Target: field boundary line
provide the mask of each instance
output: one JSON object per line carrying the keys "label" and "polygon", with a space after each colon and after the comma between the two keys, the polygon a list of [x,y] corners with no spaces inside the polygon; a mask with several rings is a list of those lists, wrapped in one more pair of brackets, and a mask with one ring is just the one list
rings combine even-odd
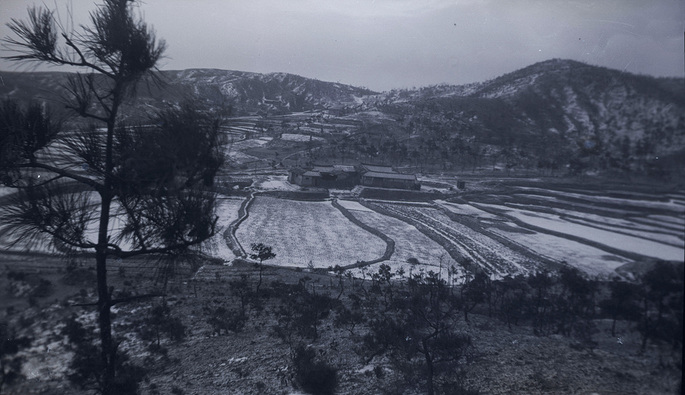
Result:
{"label": "field boundary line", "polygon": [[[536,252],[532,249],[522,244],[506,238],[484,227],[473,218],[467,215],[459,215],[451,211],[438,203],[438,209],[442,211],[445,215],[453,221],[461,224],[473,230],[486,236],[508,248],[532,260],[537,267],[543,264],[553,266],[562,266],[561,262],[542,255]],[[500,215],[494,212],[489,212],[480,208],[478,208],[493,215]]]}
{"label": "field boundary line", "polygon": [[[622,250],[588,239],[581,237],[529,224],[515,217],[515,216],[504,213],[497,214],[523,228],[550,235],[573,241],[613,254],[635,261],[641,262],[650,261],[656,261],[658,258],[648,256]],[[479,205],[471,203],[473,206],[488,212],[487,209]]]}
{"label": "field boundary line", "polygon": [[240,224],[248,218],[249,214],[249,209],[255,198],[256,193],[252,192],[242,203],[238,211],[238,218],[230,223],[223,235],[226,243],[236,256],[244,258],[247,257],[246,251],[236,237],[236,232]]}
{"label": "field boundary line", "polygon": [[[576,224],[585,226],[601,230],[608,231],[623,235],[635,237],[665,245],[678,248],[683,248],[683,245],[677,244],[671,242],[632,233],[629,231],[646,232],[631,227],[618,225],[605,226],[602,224],[595,221],[586,219],[581,217],[566,215],[559,215],[560,219]],[[648,231],[652,234],[661,234],[667,236],[674,236],[683,239],[682,235],[676,235],[662,231]]]}
{"label": "field boundary line", "polygon": [[[364,200],[360,200],[359,203],[368,208],[376,212],[402,221],[414,227],[423,234],[437,243],[442,247],[455,262],[463,262],[464,257],[453,244],[451,240],[429,228],[425,225],[419,222],[381,206],[377,203],[375,204]],[[388,204],[387,202],[383,204]]]}
{"label": "field boundary line", "polygon": [[362,261],[349,265],[342,266],[342,269],[346,270],[368,266],[385,261],[389,260],[394,253],[395,249],[395,241],[391,238],[379,230],[364,223],[359,220],[348,210],[338,203],[337,199],[332,199],[332,206],[339,210],[346,218],[356,225],[374,235],[382,239],[386,244],[386,248],[382,257],[369,261]]}

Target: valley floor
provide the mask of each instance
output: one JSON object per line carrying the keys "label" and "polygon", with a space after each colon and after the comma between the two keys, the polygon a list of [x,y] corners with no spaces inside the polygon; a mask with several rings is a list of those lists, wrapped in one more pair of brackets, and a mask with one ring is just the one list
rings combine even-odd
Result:
{"label": "valley floor", "polygon": [[[366,266],[369,271],[375,271],[380,263],[389,264],[393,270],[410,270],[407,260],[418,261],[425,270],[440,271],[446,278],[450,268],[466,261],[471,262],[495,278],[511,275],[523,274],[570,265],[592,276],[634,278],[640,267],[658,260],[682,262],[685,255],[685,191],[676,188],[670,189],[618,183],[601,188],[590,183],[560,179],[472,178],[463,191],[456,188],[458,177],[425,177],[424,182],[438,187],[425,187],[418,199],[402,191],[377,189],[373,190],[332,191],[332,201],[300,201],[271,194],[278,186],[279,176],[262,176],[255,179],[252,200],[247,207],[248,217],[236,224],[235,241],[244,248],[256,242],[273,246],[277,256],[271,263],[281,266],[325,268],[333,267]],[[222,205],[221,216],[236,219],[240,201],[233,198]],[[385,252],[389,239],[395,248],[390,255]],[[230,261],[236,256],[218,254],[218,258]]]}

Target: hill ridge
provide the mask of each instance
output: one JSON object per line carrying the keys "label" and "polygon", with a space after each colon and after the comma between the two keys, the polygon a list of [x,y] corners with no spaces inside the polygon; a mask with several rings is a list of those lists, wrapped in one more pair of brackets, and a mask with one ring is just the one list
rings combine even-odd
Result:
{"label": "hill ridge", "polygon": [[[440,84],[416,89],[397,89],[380,93],[336,82],[327,82],[282,72],[262,73],[204,68],[160,71],[166,82],[166,87],[151,86],[149,90],[141,89],[136,100],[125,108],[130,116],[144,116],[157,108],[190,98],[204,102],[207,107],[240,116],[274,117],[303,112],[313,112],[360,123],[364,126],[354,132],[369,138],[350,138],[358,158],[417,165],[470,166],[474,168],[487,163],[494,168],[538,168],[579,173],[607,170],[629,171],[657,175],[674,171],[685,164],[685,78],[659,78],[634,74],[566,59],[550,59],[511,72],[487,81],[463,85]],[[8,97],[23,101],[50,96],[47,92],[58,92],[60,83],[70,74],[55,72],[31,73],[1,72],[0,98]],[[389,152],[388,144],[394,147],[395,153]]]}

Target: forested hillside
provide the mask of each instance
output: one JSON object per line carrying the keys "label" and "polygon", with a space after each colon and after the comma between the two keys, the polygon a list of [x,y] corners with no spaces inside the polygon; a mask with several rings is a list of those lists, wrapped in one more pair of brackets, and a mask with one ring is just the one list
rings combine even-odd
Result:
{"label": "forested hillside", "polygon": [[[138,98],[125,110],[129,120],[140,120],[155,108],[191,98],[228,116],[251,116],[280,123],[294,113],[310,112],[324,123],[358,125],[341,133],[328,133],[322,125],[320,134],[326,141],[315,160],[353,159],[435,170],[468,170],[487,169],[509,171],[528,170],[555,175],[605,172],[644,175],[667,178],[677,176],[685,164],[685,79],[641,76],[567,60],[552,60],[536,64],[485,82],[459,86],[443,85],[378,93],[338,83],[325,82],[283,73],[264,74],[208,69],[164,71],[139,89]],[[21,100],[42,100],[59,112],[59,86],[69,78],[66,73],[0,73],[0,97]]]}

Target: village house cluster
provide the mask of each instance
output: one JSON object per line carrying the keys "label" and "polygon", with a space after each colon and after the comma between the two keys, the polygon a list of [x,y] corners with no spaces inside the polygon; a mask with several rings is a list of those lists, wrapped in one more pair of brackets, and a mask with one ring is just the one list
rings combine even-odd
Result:
{"label": "village house cluster", "polygon": [[358,185],[372,187],[416,190],[420,189],[420,185],[415,174],[403,174],[396,171],[391,166],[364,164],[354,166],[350,165],[315,165],[307,169],[298,167],[291,169],[289,173],[288,182],[305,187],[314,187],[340,189],[351,189]]}

